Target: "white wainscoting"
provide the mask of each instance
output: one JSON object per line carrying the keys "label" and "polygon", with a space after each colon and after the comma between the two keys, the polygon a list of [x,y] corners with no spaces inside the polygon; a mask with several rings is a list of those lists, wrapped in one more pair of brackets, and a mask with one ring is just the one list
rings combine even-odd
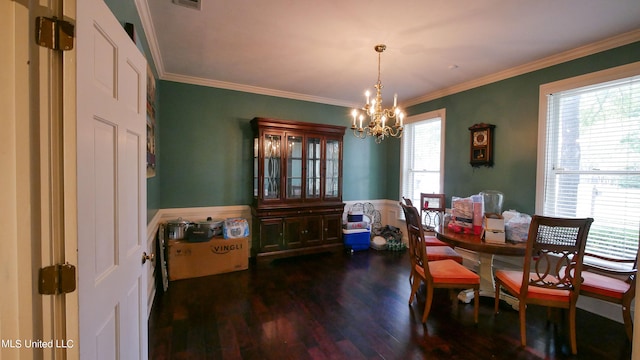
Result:
{"label": "white wainscoting", "polygon": [[354,204],[359,203],[371,203],[375,209],[379,211],[381,215],[381,226],[390,225],[400,228],[401,230],[406,229],[406,225],[404,223],[400,218],[401,209],[397,201],[384,199],[380,199],[378,200],[365,200],[349,201],[345,201],[345,209],[344,207],[345,215],[349,211]]}

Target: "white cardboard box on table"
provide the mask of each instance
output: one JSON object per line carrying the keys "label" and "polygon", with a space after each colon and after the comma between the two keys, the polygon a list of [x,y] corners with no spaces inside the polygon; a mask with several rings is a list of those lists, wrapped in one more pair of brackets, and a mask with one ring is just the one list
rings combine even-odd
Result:
{"label": "white cardboard box on table", "polygon": [[494,243],[505,243],[505,230],[504,219],[502,215],[498,214],[490,213],[484,214],[483,223],[483,232],[482,236],[485,242]]}

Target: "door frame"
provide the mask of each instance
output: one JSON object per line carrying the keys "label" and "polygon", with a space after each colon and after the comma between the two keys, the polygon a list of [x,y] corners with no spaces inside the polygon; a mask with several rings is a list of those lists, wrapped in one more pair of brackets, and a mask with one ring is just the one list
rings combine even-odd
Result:
{"label": "door frame", "polygon": [[[77,292],[66,295],[39,295],[38,290],[38,270],[44,266],[65,262],[76,263],[74,247],[65,249],[64,239],[73,233],[76,223],[63,209],[68,205],[74,206],[69,197],[72,193],[65,186],[64,177],[74,171],[66,167],[65,143],[75,143],[74,139],[70,140],[67,126],[76,121],[73,116],[66,118],[63,114],[75,112],[64,108],[60,90],[64,81],[71,83],[76,81],[62,75],[61,65],[65,55],[72,63],[76,53],[63,54],[38,46],[35,42],[35,18],[39,16],[73,19],[75,14],[62,13],[62,0],[48,2],[49,7],[31,2],[11,1],[0,2],[0,10],[7,15],[1,25],[0,38],[6,46],[0,57],[0,112],[4,128],[0,136],[0,165],[5,169],[0,176],[0,187],[3,199],[0,209],[0,220],[5,235],[0,260],[3,288],[0,298],[1,317],[0,330],[3,341],[10,341],[10,345],[0,348],[0,357],[60,359],[78,357],[73,324],[67,329],[66,315],[77,313]],[[26,348],[24,340],[54,341],[67,344],[49,349]],[[72,9],[76,0],[69,0]]]}
{"label": "door frame", "polygon": [[[63,62],[62,67],[64,75],[62,82],[63,95],[62,110],[64,114],[62,134],[64,139],[63,150],[62,169],[64,185],[64,192],[62,198],[64,205],[64,224],[63,253],[66,261],[77,266],[78,262],[77,211],[77,156],[76,125],[77,121],[76,112],[76,69],[77,49],[75,45],[72,50],[63,52]],[[75,341],[76,346],[69,349],[67,353],[67,359],[79,359],[80,354],[79,347],[79,293],[77,289],[66,296],[64,315],[61,320],[66,331],[66,338]],[[62,18],[67,19],[74,19],[77,23],[76,0],[60,0],[62,4]]]}
{"label": "door frame", "polygon": [[[14,1],[0,1],[0,13],[5,14],[4,21],[0,23],[0,41],[6,45],[0,54],[0,116],[4,130],[0,132],[0,166],[4,169],[0,175],[0,194],[3,200],[0,204],[0,222],[4,235],[3,248],[0,252],[0,281],[3,285],[3,290],[0,294],[0,334],[2,339],[15,339],[30,338],[38,331],[36,323],[41,323],[41,313],[32,311],[39,306],[33,302],[37,300],[33,293],[34,265],[37,237],[33,232],[32,223],[34,212],[31,202],[36,192],[36,185],[29,185],[36,176],[33,166],[33,147],[37,144],[30,135],[34,124],[30,107],[30,69],[28,63],[30,55],[29,30],[30,9],[25,7]],[[17,350],[5,347],[0,347],[0,358],[13,358]]]}

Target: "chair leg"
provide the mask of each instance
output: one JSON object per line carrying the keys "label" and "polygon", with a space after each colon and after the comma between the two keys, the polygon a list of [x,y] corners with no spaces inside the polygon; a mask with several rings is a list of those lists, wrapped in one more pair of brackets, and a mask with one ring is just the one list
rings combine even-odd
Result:
{"label": "chair leg", "polygon": [[494,314],[498,314],[499,312],[500,291],[500,286],[499,282],[496,281],[495,284],[495,293],[494,310]]}
{"label": "chair leg", "polygon": [[415,277],[414,276],[413,281],[410,297],[408,303],[410,305],[412,304],[414,297],[416,294],[418,290],[421,283],[421,281]]}
{"label": "chair leg", "polygon": [[434,288],[429,289],[427,286],[426,293],[425,302],[425,306],[422,319],[422,323],[426,323],[428,315],[429,315],[430,309],[432,305]]}
{"label": "chair leg", "polygon": [[526,348],[526,306],[525,302],[521,299],[520,298],[519,305],[519,313],[520,325],[521,345]]}
{"label": "chair leg", "polygon": [[452,306],[453,309],[456,310],[458,309],[458,300],[456,292],[456,289],[449,289],[449,298],[451,302]]}
{"label": "chair leg", "polygon": [[626,333],[628,338],[631,343],[633,339],[633,324],[630,311],[630,304],[629,304],[625,302],[622,306],[622,314]]}
{"label": "chair leg", "polygon": [[576,327],[575,325],[576,315],[576,308],[574,304],[569,310],[569,332],[571,347],[572,354],[575,355],[577,354]]}
{"label": "chair leg", "polygon": [[474,289],[474,321],[476,325],[478,323],[479,307],[479,299],[480,297],[478,288]]}

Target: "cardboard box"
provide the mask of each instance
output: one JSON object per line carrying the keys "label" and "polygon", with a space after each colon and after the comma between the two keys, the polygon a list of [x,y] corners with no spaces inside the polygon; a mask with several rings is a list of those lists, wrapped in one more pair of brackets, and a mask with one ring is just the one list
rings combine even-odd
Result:
{"label": "cardboard box", "polygon": [[170,240],[168,243],[168,261],[167,261],[169,276],[169,280],[174,280],[205,276],[235,271],[248,269],[248,259],[249,255],[248,242],[248,237],[231,239],[215,238],[205,242],[190,242],[182,240]]}
{"label": "cardboard box", "polygon": [[505,232],[503,231],[497,230],[485,229],[483,232],[483,237],[486,243],[505,243]]}
{"label": "cardboard box", "polygon": [[484,229],[505,231],[504,219],[502,215],[498,214],[490,213],[488,213],[484,215],[483,226]]}

